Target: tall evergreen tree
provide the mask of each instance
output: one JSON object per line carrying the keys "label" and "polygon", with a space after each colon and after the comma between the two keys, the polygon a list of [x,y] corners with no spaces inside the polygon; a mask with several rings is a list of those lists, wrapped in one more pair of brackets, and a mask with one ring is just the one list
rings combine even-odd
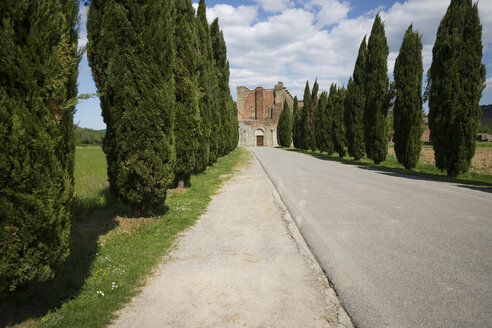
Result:
{"label": "tall evergreen tree", "polygon": [[388,148],[388,134],[386,120],[389,107],[389,81],[387,71],[387,59],[389,52],[383,24],[378,12],[375,18],[370,37],[369,36],[365,78],[366,80],[365,91],[366,99],[364,115],[364,127],[365,145],[367,156],[377,164],[385,160]]}
{"label": "tall evergreen tree", "polygon": [[[235,149],[238,145],[239,141],[239,120],[238,116],[237,103],[233,101],[232,101],[231,114],[232,127],[231,138],[231,142],[232,148],[231,146],[231,151]],[[232,100],[232,95],[230,98]]]}
{"label": "tall evergreen tree", "polygon": [[317,149],[320,150],[323,142],[322,137],[323,130],[322,119],[323,113],[325,109],[325,108],[321,107],[320,104],[321,95],[326,92],[323,91],[320,96],[320,100],[319,98],[318,101],[314,110],[314,133],[316,141]]}
{"label": "tall evergreen tree", "polygon": [[335,108],[337,104],[337,88],[336,84],[332,83],[330,87],[329,94],[328,94],[326,110],[325,115],[326,116],[327,128],[326,132],[327,134],[326,139],[327,137],[326,149],[323,149],[330,155],[335,152],[335,136],[333,131],[334,127],[334,118]]}
{"label": "tall evergreen tree", "polygon": [[308,80],[306,84],[304,93],[303,106],[301,109],[299,124],[299,148],[305,150],[309,149],[310,142],[309,137],[310,136],[309,129],[309,113],[311,105],[310,106],[311,100],[311,94]]}
{"label": "tall evergreen tree", "polygon": [[344,104],[345,112],[344,116],[346,124],[346,128],[348,152],[356,161],[363,157],[365,153],[364,136],[364,119],[365,97],[365,68],[367,57],[367,52],[366,37],[364,37],[359,48],[358,56],[354,67],[353,78],[347,85],[347,95]]}
{"label": "tall evergreen tree", "polygon": [[307,144],[306,143],[307,148],[313,151],[317,150],[316,140],[315,121],[315,110],[317,105],[319,86],[316,78],[311,94],[311,97],[308,110],[308,136],[306,140]]}
{"label": "tall evergreen tree", "polygon": [[228,105],[230,92],[228,83],[229,75],[226,49],[226,45],[223,36],[223,34],[219,26],[218,18],[216,18],[210,26],[210,30],[213,54],[219,83],[218,93],[216,99],[216,109],[218,112],[218,120],[217,122],[219,130],[219,142],[218,144],[219,156],[223,156],[227,153],[228,145],[228,128],[227,124],[228,118]]}
{"label": "tall evergreen tree", "polygon": [[197,73],[199,53],[196,31],[195,13],[190,0],[174,0],[176,8],[174,31],[174,41],[176,57],[174,65],[175,84],[176,112],[175,134],[176,142],[176,160],[175,173],[178,186],[188,186],[191,174],[195,168],[196,160],[202,161],[198,156],[203,154],[197,154],[199,144],[200,118],[198,78]]}
{"label": "tall evergreen tree", "polygon": [[485,80],[485,66],[481,63],[482,57],[482,28],[480,22],[477,3],[473,4],[471,0],[452,0],[443,19],[440,24],[433,49],[433,59],[430,71],[429,124],[435,154],[436,166],[442,170],[446,170],[448,175],[455,176],[467,171],[475,152],[475,139],[481,115],[479,104]]}
{"label": "tall evergreen tree", "polygon": [[239,139],[239,127],[237,113],[237,108],[230,93],[229,80],[230,71],[229,67],[229,63],[227,59],[227,49],[223,34],[218,23],[217,17],[210,26],[210,31],[213,55],[216,69],[216,73],[218,77],[218,91],[215,104],[218,115],[217,121],[219,138],[218,143],[219,154],[222,156],[233,150],[237,146]]}
{"label": "tall evergreen tree", "polygon": [[414,31],[411,24],[405,34],[400,51],[395,63],[394,73],[395,91],[395,102],[393,111],[394,147],[398,162],[402,164],[406,169],[414,168],[417,164],[421,149],[421,136],[423,132],[422,89],[423,63],[422,65],[422,46],[421,37]]}
{"label": "tall evergreen tree", "polygon": [[299,106],[297,96],[294,97],[293,112],[292,135],[294,147],[300,149],[301,147],[300,135],[301,133],[300,129],[300,125],[302,110]]}
{"label": "tall evergreen tree", "polygon": [[349,155],[355,158],[353,148],[354,141],[353,122],[354,103],[355,97],[354,92],[355,94],[355,84],[353,81],[352,77],[350,77],[347,86],[347,93],[344,102],[344,121],[346,129],[346,137],[348,152]]}
{"label": "tall evergreen tree", "polygon": [[166,197],[166,191],[173,178],[175,158],[173,129],[174,123],[173,64],[173,25],[172,16],[174,12],[171,0],[144,0],[116,1],[92,0],[88,15],[88,58],[98,90],[102,95],[100,99],[103,117],[107,127],[103,145],[108,164],[108,176],[111,194],[121,202],[130,206],[136,216],[151,214],[152,208],[162,203]]}
{"label": "tall evergreen tree", "polygon": [[323,91],[320,96],[318,100],[317,105],[315,124],[316,128],[316,139],[317,147],[320,151],[329,153],[333,153],[333,141],[331,133],[332,127],[332,119],[330,109],[328,105],[328,95],[326,91]]}
{"label": "tall evergreen tree", "polygon": [[344,101],[346,93],[346,89],[343,87],[336,87],[335,85],[334,91],[335,93],[333,103],[333,121],[332,130],[334,149],[339,155],[340,159],[344,157],[346,152],[345,146],[346,146],[345,132],[344,115]]}
{"label": "tall evergreen tree", "polygon": [[76,96],[79,54],[77,47],[78,2],[65,0],[46,1],[42,0],[21,1],[17,0],[5,0],[0,3],[0,299],[18,287],[51,278],[59,264],[68,256],[73,207],[73,172],[74,158],[73,103]]}
{"label": "tall evergreen tree", "polygon": [[[226,110],[227,108],[226,116],[226,139],[227,143],[226,148],[227,153],[228,153],[237,147],[239,138],[239,127],[237,113],[237,107],[234,102],[230,93],[229,80],[230,71],[229,67],[229,63],[227,60],[225,71],[224,93],[226,96]],[[224,43],[225,46],[225,40]]]}
{"label": "tall evergreen tree", "polygon": [[287,101],[285,98],[283,106],[283,109],[280,115],[277,127],[277,132],[278,142],[281,147],[290,147],[292,140],[292,133],[291,135],[292,127],[292,121],[291,116],[290,109],[287,103]]}
{"label": "tall evergreen tree", "polygon": [[205,170],[206,166],[216,160],[216,155],[215,150],[217,146],[217,135],[212,133],[212,126],[215,122],[212,121],[213,113],[212,103],[213,97],[213,90],[217,88],[218,83],[215,72],[210,34],[208,23],[206,17],[206,9],[205,0],[200,0],[198,6],[196,20],[199,51],[197,72],[198,70],[198,80],[200,91],[200,99],[199,103],[201,122],[200,129],[198,135],[198,146],[195,164],[195,170],[198,172]]}

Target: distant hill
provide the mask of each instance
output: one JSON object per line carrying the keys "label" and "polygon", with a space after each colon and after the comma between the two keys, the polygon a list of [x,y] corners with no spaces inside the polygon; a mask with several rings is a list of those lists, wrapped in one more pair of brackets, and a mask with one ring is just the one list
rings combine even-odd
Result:
{"label": "distant hill", "polygon": [[105,134],[105,130],[95,130],[87,128],[81,128],[77,126],[75,126],[75,130],[76,144],[79,145],[101,145]]}
{"label": "distant hill", "polygon": [[481,107],[483,114],[481,121],[480,127],[479,128],[479,132],[492,134],[492,104],[488,105],[482,105]]}

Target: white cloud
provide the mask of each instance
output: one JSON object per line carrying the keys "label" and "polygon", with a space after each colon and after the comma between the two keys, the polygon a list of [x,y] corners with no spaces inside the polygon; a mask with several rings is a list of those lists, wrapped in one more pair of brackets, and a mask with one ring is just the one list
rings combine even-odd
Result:
{"label": "white cloud", "polygon": [[329,26],[347,18],[348,12],[351,10],[350,3],[346,1],[330,0],[312,0],[312,6],[318,6],[321,8],[317,14],[318,26],[321,27]]}
{"label": "white cloud", "polygon": [[492,1],[485,1],[483,0],[479,2],[479,11],[480,19],[482,26],[482,37],[484,44],[484,52],[492,52]]}
{"label": "white cloud", "polygon": [[79,32],[78,47],[80,48],[85,47],[88,41],[86,28],[87,18],[88,6],[81,6],[79,10],[80,19],[79,28]]}
{"label": "white cloud", "polygon": [[290,7],[294,6],[294,1],[288,0],[255,0],[263,9],[264,10],[268,12],[280,12]]}
{"label": "white cloud", "polygon": [[486,79],[486,89],[491,90],[492,90],[492,76]]}
{"label": "white cloud", "polygon": [[[220,4],[208,9],[207,16],[209,22],[218,17],[226,40],[231,68],[230,82],[232,94],[235,98],[236,86],[243,85],[252,88],[257,86],[272,87],[278,81],[283,81],[292,94],[302,97],[305,81],[309,80],[311,86],[317,76],[321,90],[328,89],[331,83],[346,84],[352,72],[360,43],[364,35],[369,36],[376,11],[380,10],[384,22],[390,53],[388,60],[388,72],[392,73],[405,31],[411,23],[422,34],[424,70],[430,66],[432,58],[432,49],[438,26],[449,4],[449,0],[412,0],[397,2],[387,9],[378,8],[356,17],[350,15],[351,5],[350,1],[334,0],[298,0],[296,4],[292,1],[256,0],[253,6],[235,6]],[[483,27],[484,51],[492,52],[492,1],[480,1],[479,6]],[[492,84],[489,77],[487,84]]]}
{"label": "white cloud", "polygon": [[83,32],[79,33],[78,43],[78,47],[79,49],[86,46],[88,42],[87,33],[81,33]]}
{"label": "white cloud", "polygon": [[256,17],[258,9],[257,6],[244,6],[234,7],[230,5],[224,4],[219,4],[215,6],[207,9],[207,19],[210,23],[217,17],[219,17],[219,22],[222,27],[227,26],[241,26],[245,27],[250,25]]}

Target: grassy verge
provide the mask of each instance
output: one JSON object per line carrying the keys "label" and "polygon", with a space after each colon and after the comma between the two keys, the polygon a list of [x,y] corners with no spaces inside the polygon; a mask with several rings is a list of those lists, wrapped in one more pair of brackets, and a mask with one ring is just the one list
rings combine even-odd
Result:
{"label": "grassy verge", "polygon": [[115,203],[109,191],[109,185],[107,179],[107,171],[105,154],[102,151],[100,146],[77,146],[75,156],[75,169],[74,173],[75,181],[75,209],[77,216],[83,215],[95,210],[105,208]]}
{"label": "grassy verge", "polygon": [[478,141],[476,143],[476,147],[492,147],[492,142],[488,142]]}
{"label": "grassy verge", "polygon": [[[96,147],[85,147],[77,156],[76,170],[77,212],[72,231],[71,254],[54,279],[35,289],[19,292],[10,302],[9,306],[0,310],[0,317],[14,325],[48,327],[103,327],[110,323],[114,312],[119,309],[133,297],[145,283],[146,279],[172,245],[177,235],[195,223],[204,211],[212,196],[218,189],[223,181],[249,159],[249,153],[243,149],[238,148],[201,174],[192,177],[190,188],[183,190],[171,190],[165,203],[156,212],[157,216],[153,218],[125,218],[128,209],[116,203],[106,196],[107,188],[105,184],[105,164],[101,166],[102,150]],[[90,168],[91,164],[97,168]]]}
{"label": "grassy verge", "polygon": [[335,161],[346,164],[357,165],[367,167],[371,167],[378,170],[408,175],[421,177],[434,180],[451,182],[481,186],[492,188],[492,176],[473,172],[468,172],[455,178],[448,176],[433,164],[419,162],[416,168],[407,171],[401,164],[399,164],[395,156],[388,155],[386,160],[378,165],[374,164],[371,160],[365,157],[358,161],[353,160],[351,157],[346,156],[343,158],[339,158],[337,153],[330,155],[324,153],[300,150],[290,148],[286,150],[304,153],[321,159]]}

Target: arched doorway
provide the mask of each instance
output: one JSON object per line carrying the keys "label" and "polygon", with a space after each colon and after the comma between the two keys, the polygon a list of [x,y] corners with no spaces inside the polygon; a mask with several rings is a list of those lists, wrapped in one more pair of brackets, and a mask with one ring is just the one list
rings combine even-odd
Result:
{"label": "arched doorway", "polygon": [[257,147],[261,147],[264,146],[264,132],[262,128],[258,128],[255,132],[256,143],[255,143]]}

